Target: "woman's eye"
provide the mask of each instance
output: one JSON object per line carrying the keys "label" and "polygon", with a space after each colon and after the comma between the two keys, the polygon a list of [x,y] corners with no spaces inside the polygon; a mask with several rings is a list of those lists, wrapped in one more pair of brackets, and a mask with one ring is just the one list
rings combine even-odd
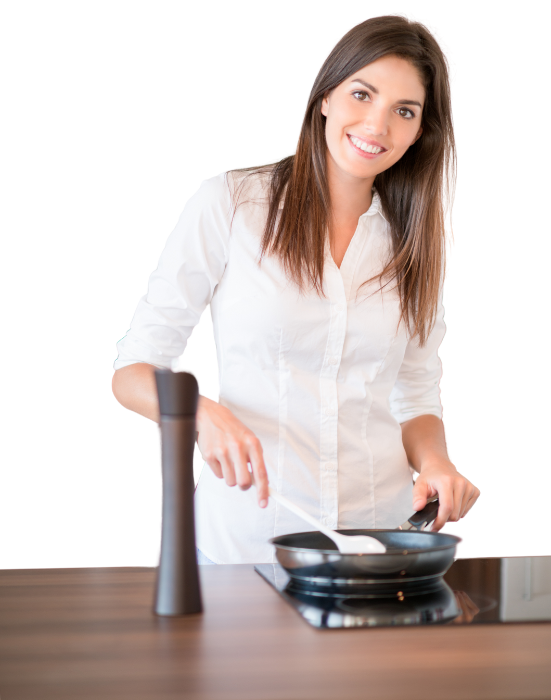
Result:
{"label": "woman's eye", "polygon": [[[354,96],[361,95],[359,96],[369,97],[368,93],[367,93],[364,91],[355,91],[352,93]],[[364,101],[366,100],[362,98],[364,97],[356,97],[356,99],[359,99],[360,101]]]}
{"label": "woman's eye", "polygon": [[399,108],[398,111],[400,113],[406,113],[400,115],[407,119],[411,119],[415,116],[413,112],[411,110],[404,108]]}

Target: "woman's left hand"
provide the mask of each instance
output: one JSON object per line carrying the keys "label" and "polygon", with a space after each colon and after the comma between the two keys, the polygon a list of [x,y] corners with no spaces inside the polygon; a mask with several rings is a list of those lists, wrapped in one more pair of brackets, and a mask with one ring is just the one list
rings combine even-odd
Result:
{"label": "woman's left hand", "polygon": [[428,499],[438,495],[439,502],[438,515],[432,525],[432,531],[439,531],[447,521],[455,522],[466,515],[480,495],[480,490],[458,472],[454,465],[448,461],[438,461],[423,467],[415,483],[413,493],[413,508],[418,511],[425,507]]}

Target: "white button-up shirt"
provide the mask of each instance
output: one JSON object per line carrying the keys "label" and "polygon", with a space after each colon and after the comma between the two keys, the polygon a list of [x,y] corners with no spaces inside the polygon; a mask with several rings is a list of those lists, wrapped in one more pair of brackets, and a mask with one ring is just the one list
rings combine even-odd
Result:
{"label": "white button-up shirt", "polygon": [[[378,281],[359,289],[360,285],[383,268],[391,247],[389,227],[382,214],[380,198],[374,188],[371,208],[361,216],[339,270],[326,243],[323,298],[313,291],[300,294],[275,256],[267,256],[258,266],[259,248],[267,212],[267,178],[256,175],[249,179],[249,190],[235,213],[230,233],[231,201],[225,173],[204,181],[196,194],[188,201],[149,281],[148,293],[140,300],[128,334],[119,342],[115,370],[137,361],[168,368],[184,352],[185,344],[206,306],[210,303],[218,358],[221,404],[231,410],[260,440],[271,486],[332,528],[395,528],[412,514],[412,476],[402,441],[400,423],[423,414],[442,415],[439,386],[442,367],[437,352],[445,331],[442,303],[438,305],[436,324],[423,349],[398,323],[401,305],[393,283],[380,292]],[[305,523],[270,499],[267,509],[259,509],[254,487],[245,492],[229,487],[205,466],[196,491],[197,546],[215,563],[275,562],[270,537],[309,529]],[[230,175],[230,184],[235,187],[235,175]]]}

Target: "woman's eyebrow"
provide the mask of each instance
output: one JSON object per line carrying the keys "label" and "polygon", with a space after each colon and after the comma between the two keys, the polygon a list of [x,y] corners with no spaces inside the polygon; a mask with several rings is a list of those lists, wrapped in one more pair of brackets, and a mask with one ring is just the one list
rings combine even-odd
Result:
{"label": "woman's eyebrow", "polygon": [[[380,94],[379,93],[378,89],[366,82],[361,79],[353,79],[352,82],[358,82],[366,87],[376,94]],[[410,100],[397,100],[401,104],[416,105],[422,109],[422,105],[418,101]]]}

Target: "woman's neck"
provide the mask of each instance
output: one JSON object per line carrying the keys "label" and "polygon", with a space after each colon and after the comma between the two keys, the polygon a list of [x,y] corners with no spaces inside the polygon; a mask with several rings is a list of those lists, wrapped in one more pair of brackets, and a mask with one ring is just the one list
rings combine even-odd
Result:
{"label": "woman's neck", "polygon": [[348,225],[357,224],[359,217],[370,208],[372,200],[372,189],[375,177],[371,178],[357,178],[341,170],[327,153],[327,173],[333,218],[336,225]]}

